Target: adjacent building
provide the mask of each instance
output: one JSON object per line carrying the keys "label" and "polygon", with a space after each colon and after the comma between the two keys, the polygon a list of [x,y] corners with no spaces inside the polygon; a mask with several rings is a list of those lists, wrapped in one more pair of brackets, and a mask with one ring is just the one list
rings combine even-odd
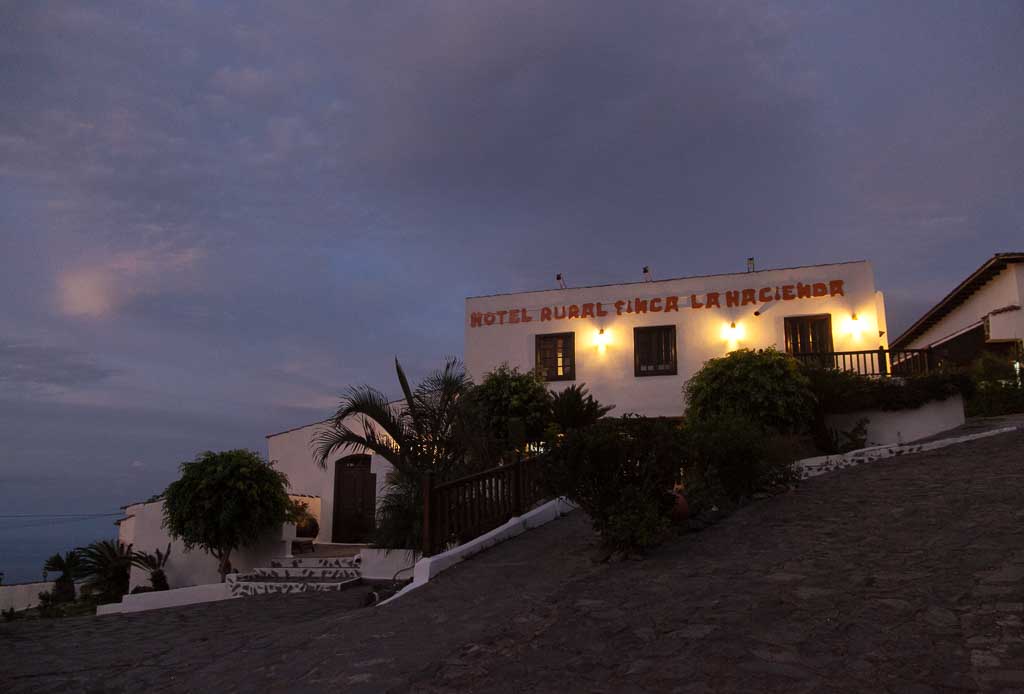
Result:
{"label": "adjacent building", "polygon": [[1024,252],[995,254],[964,280],[892,342],[893,349],[931,349],[934,363],[954,366],[967,366],[987,351],[1020,367],[1024,334]]}

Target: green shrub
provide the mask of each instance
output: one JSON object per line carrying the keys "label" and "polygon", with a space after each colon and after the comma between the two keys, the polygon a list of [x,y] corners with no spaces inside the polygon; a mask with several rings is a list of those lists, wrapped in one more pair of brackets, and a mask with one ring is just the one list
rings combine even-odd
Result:
{"label": "green shrub", "polygon": [[958,394],[968,397],[973,391],[973,386],[969,378],[961,373],[938,373],[908,378],[878,378],[861,375],[853,372],[832,369],[806,368],[804,371],[818,404],[818,411],[823,414],[832,414],[868,410],[892,411],[896,410],[915,409],[929,402],[946,399]]}
{"label": "green shrub", "polygon": [[762,428],[784,433],[797,433],[807,430],[813,420],[815,402],[806,376],[792,357],[772,349],[754,351],[743,349],[731,353],[724,357],[710,360],[689,380],[685,388],[685,397],[687,404],[687,418],[693,421],[709,420],[728,414],[744,418]]}
{"label": "green shrub", "polygon": [[968,416],[996,416],[1019,413],[1024,413],[1024,387],[1012,382],[1003,383],[999,382],[980,382],[977,386],[972,396],[965,402],[965,411]]}
{"label": "green shrub", "polygon": [[743,416],[726,413],[687,423],[686,432],[686,450],[684,466],[686,496],[693,512],[699,512],[703,506],[725,502],[737,502],[755,493],[797,479],[792,463],[797,458],[795,436],[769,433],[760,425]]}
{"label": "green shrub", "polygon": [[670,493],[674,482],[678,479],[682,458],[682,447],[678,427],[668,421],[636,417],[618,419],[603,419],[588,427],[571,431],[555,442],[544,456],[545,483],[552,494],[566,496],[581,507],[591,518],[595,529],[610,549],[621,551],[642,551],[658,543],[667,529],[674,499]]}
{"label": "green shrub", "polygon": [[484,376],[481,383],[471,388],[464,401],[462,407],[496,447],[500,454],[522,452],[526,444],[538,442],[543,439],[550,416],[550,398],[543,381],[534,372],[523,372],[504,364]]}

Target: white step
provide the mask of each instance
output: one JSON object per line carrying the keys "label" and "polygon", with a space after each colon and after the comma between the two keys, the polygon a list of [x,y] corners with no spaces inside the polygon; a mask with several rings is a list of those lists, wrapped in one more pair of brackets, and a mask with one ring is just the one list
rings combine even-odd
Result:
{"label": "white step", "polygon": [[269,567],[261,567],[254,569],[249,573],[258,577],[274,577],[284,579],[295,578],[308,579],[317,578],[325,580],[337,580],[360,577],[360,569],[353,567],[338,568],[310,567],[287,568]]}
{"label": "white step", "polygon": [[275,558],[270,561],[270,568],[358,568],[359,565],[358,556],[348,557],[308,557],[296,556],[291,558]]}
{"label": "white step", "polygon": [[242,575],[229,583],[232,596],[237,597],[270,594],[295,594],[317,592],[340,591],[360,583],[360,578],[351,578],[339,581],[300,581],[246,580],[246,576]]}

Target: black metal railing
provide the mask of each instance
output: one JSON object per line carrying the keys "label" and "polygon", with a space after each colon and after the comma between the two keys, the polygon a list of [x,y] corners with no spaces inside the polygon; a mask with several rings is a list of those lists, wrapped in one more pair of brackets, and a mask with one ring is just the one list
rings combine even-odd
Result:
{"label": "black metal railing", "polygon": [[801,353],[793,355],[797,360],[806,365],[816,367],[850,371],[863,375],[884,377],[888,376],[909,377],[926,375],[934,369],[931,349],[913,349],[887,350],[881,347],[874,350],[866,350],[813,353]]}
{"label": "black metal railing", "polygon": [[540,464],[538,458],[529,458],[507,465],[503,465],[447,482],[435,484],[429,474],[424,480],[424,511],[422,541],[422,552],[426,557],[439,552],[452,545],[464,543],[497,527],[528,510],[545,498],[540,480]]}

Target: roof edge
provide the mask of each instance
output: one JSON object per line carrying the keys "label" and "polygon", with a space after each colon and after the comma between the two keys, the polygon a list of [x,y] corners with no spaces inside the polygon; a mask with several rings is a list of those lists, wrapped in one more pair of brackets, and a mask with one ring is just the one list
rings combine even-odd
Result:
{"label": "roof edge", "polygon": [[958,299],[960,294],[983,274],[999,263],[1007,264],[1024,262],[1024,252],[1006,252],[1002,253],[996,253],[973,272],[895,339],[890,342],[890,347],[894,349],[904,348],[903,343],[913,340],[925,331],[924,323],[952,302]]}

